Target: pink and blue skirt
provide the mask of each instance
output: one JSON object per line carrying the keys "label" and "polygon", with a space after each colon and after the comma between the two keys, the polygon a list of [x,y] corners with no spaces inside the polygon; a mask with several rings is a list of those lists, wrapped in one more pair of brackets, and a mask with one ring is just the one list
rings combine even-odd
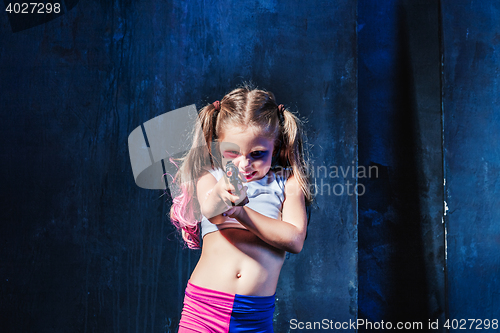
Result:
{"label": "pink and blue skirt", "polygon": [[271,296],[252,296],[227,293],[200,287],[188,282],[185,293],[184,304],[179,325],[179,333],[195,332],[202,333],[210,332],[219,333],[235,333],[239,332],[268,333],[273,333],[273,316],[275,305],[275,295]]}

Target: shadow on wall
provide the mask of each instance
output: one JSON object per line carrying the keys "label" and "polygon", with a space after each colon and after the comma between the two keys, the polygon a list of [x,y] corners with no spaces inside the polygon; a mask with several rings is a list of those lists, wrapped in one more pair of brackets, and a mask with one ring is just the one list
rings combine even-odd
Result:
{"label": "shadow on wall", "polygon": [[[442,225],[433,214],[439,215],[439,208],[442,203],[442,189],[438,188],[442,181],[442,168],[441,149],[441,125],[439,82],[438,4],[422,1],[417,4],[410,1],[392,1],[376,8],[386,16],[376,16],[364,9],[361,13],[360,21],[380,28],[360,32],[360,62],[367,65],[360,68],[360,93],[360,160],[378,166],[380,173],[378,178],[359,180],[366,185],[367,195],[359,198],[360,219],[359,223],[360,279],[359,317],[373,322],[382,320],[394,323],[404,321],[421,322],[426,330],[429,320],[443,316],[443,283]],[[422,93],[430,85],[434,92],[426,95]],[[378,159],[386,162],[388,166],[380,165]],[[428,35],[436,36],[423,43]],[[422,28],[422,22],[431,23]],[[362,331],[372,331],[365,327]]]}
{"label": "shadow on wall", "polygon": [[392,307],[389,320],[394,321],[413,321],[426,322],[429,317],[427,303],[428,288],[426,277],[426,265],[424,255],[424,243],[422,237],[422,218],[423,214],[421,202],[422,188],[424,178],[422,164],[422,153],[419,129],[418,111],[412,66],[412,57],[409,40],[411,31],[406,14],[406,9],[402,6],[398,6],[397,13],[397,40],[396,79],[394,89],[396,93],[394,121],[394,168],[392,176],[394,193],[392,200],[393,208],[397,217],[397,221],[388,221],[389,229],[389,236],[394,245],[394,250],[388,259],[390,269],[388,273],[388,278],[393,287],[389,291],[387,301]]}

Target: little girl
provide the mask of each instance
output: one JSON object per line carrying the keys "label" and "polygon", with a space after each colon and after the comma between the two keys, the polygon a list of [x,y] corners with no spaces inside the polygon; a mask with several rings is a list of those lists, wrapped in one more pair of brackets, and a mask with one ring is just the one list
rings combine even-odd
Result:
{"label": "little girl", "polygon": [[[200,248],[200,228],[203,242],[201,256],[187,284],[179,328],[179,332],[273,332],[273,317],[276,287],[286,252],[297,253],[301,251],[306,234],[307,224],[306,208],[312,201],[303,147],[301,123],[297,117],[276,102],[273,93],[250,88],[245,86],[232,91],[221,100],[208,105],[201,109],[199,127],[195,129],[193,147],[184,158],[174,180],[182,192],[174,198],[170,218],[182,232],[183,239],[190,248]],[[225,172],[228,161],[233,163],[239,173],[240,184],[235,187],[228,179]]]}

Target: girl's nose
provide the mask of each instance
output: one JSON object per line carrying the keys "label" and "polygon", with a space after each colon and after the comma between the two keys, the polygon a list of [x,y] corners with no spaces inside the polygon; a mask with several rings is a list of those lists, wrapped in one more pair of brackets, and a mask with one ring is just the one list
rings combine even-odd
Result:
{"label": "girl's nose", "polygon": [[[239,156],[233,163],[240,169],[244,169],[250,164],[250,160],[244,156]],[[236,162],[237,160],[237,164]]]}

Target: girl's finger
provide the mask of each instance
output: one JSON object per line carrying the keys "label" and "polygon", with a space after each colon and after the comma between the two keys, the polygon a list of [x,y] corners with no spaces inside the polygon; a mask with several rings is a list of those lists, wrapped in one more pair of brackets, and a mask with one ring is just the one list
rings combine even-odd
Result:
{"label": "girl's finger", "polygon": [[224,188],[226,191],[230,191],[234,192],[235,190],[235,188],[232,184],[228,182],[224,187]]}
{"label": "girl's finger", "polygon": [[235,197],[237,197],[231,194],[232,193],[227,193],[227,195],[223,198],[224,202],[228,209],[232,206],[234,205]]}
{"label": "girl's finger", "polygon": [[234,191],[234,187],[229,181],[225,175],[219,180],[220,185],[219,185],[221,189],[225,190],[226,191]]}
{"label": "girl's finger", "polygon": [[234,203],[238,202],[240,200],[240,196],[232,195],[231,196],[231,202]]}

